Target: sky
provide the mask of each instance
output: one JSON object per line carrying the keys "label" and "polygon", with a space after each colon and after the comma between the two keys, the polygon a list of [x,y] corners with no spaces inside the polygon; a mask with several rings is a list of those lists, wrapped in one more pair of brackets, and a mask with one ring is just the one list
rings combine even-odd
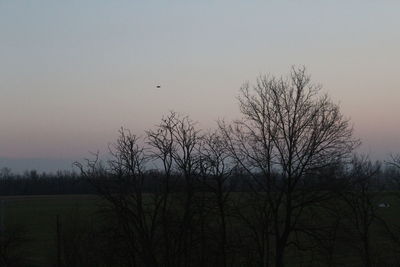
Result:
{"label": "sky", "polygon": [[116,139],[119,127],[126,127],[139,134],[157,124],[162,116],[173,110],[189,115],[204,128],[213,128],[218,118],[232,119],[240,117],[236,98],[240,87],[246,81],[253,82],[259,74],[286,75],[292,65],[305,65],[314,82],[323,85],[323,91],[328,93],[354,125],[355,135],[363,141],[361,152],[369,153],[374,159],[385,159],[391,153],[400,153],[400,15],[400,1],[391,0],[281,1],[196,1],[192,0],[148,1],[71,0],[67,1],[41,0],[0,0],[0,167],[11,164],[13,169],[35,168],[46,170],[71,167],[71,162],[90,156],[90,151],[105,151],[106,145]]}

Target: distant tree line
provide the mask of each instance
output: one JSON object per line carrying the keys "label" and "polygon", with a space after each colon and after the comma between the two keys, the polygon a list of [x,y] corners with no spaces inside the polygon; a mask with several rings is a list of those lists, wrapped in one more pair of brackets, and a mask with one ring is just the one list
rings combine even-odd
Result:
{"label": "distant tree line", "polygon": [[[43,172],[39,173],[35,170],[26,171],[21,174],[14,174],[8,167],[3,167],[0,171],[0,196],[35,195],[81,194],[97,194],[96,189],[89,180],[86,179],[79,173],[67,171],[59,171],[55,173],[51,173]],[[395,178],[399,177],[400,171],[396,167],[391,164],[389,165],[378,161],[374,163],[380,167],[375,176],[373,187],[374,190],[400,190],[400,186],[399,181]],[[230,174],[229,185],[224,185],[224,191],[227,187],[231,192],[251,192],[252,189],[258,185],[245,173],[238,170]],[[163,172],[154,169],[145,172],[146,180],[144,191],[150,193],[156,191],[163,178]],[[173,177],[174,183],[174,187],[170,189],[175,192],[183,191],[183,184],[178,174]],[[201,181],[195,181],[197,191],[208,191],[209,187],[205,186]]]}
{"label": "distant tree line", "polygon": [[[21,174],[14,174],[11,169],[4,167],[0,171],[0,196],[37,195],[81,194],[97,194],[97,191],[90,181],[82,177],[80,173],[67,171],[59,171],[52,173],[43,172],[39,173],[35,170],[25,171]],[[380,166],[376,174],[373,184],[373,190],[400,190],[400,181],[397,180],[400,174],[399,170],[395,166],[378,161],[373,164]],[[250,192],[258,184],[245,173],[238,170],[230,174],[229,185],[224,185],[224,190],[228,189],[233,192]],[[146,183],[144,187],[144,192],[150,193],[156,191],[162,181],[164,173],[159,170],[155,169],[144,172],[146,177]],[[183,190],[183,184],[178,174],[173,177],[174,183],[174,187],[170,189],[174,192],[178,192]],[[195,181],[197,191],[208,191],[209,187],[204,185],[202,181]]]}
{"label": "distant tree line", "polygon": [[66,171],[59,171],[55,173],[45,173],[47,172],[38,173],[36,170],[26,171],[22,174],[14,174],[9,168],[5,167],[0,170],[0,195],[4,196],[17,195],[44,195],[67,194],[94,194],[95,192],[94,188],[87,180],[83,179],[78,173]]}

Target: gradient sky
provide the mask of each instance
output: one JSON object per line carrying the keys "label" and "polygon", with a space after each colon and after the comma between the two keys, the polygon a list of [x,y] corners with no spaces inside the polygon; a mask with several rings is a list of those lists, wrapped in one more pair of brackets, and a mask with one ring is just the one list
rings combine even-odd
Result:
{"label": "gradient sky", "polygon": [[[213,127],[217,118],[234,118],[239,116],[236,98],[239,88],[244,81],[254,81],[259,74],[268,73],[277,75],[286,74],[292,64],[306,65],[315,82],[322,84],[331,97],[341,105],[343,113],[352,119],[358,136],[363,140],[362,151],[370,153],[374,158],[384,159],[388,154],[400,152],[400,1],[353,1],[349,0],[337,1],[231,1],[128,1],[90,0],[64,1],[44,0],[38,1],[0,0],[0,158],[80,159],[89,155],[88,151],[103,150],[107,144],[115,139],[119,127],[124,126],[138,133],[158,123],[162,115],[172,110],[188,114],[205,128]],[[163,85],[161,89],[154,88],[159,84]]]}

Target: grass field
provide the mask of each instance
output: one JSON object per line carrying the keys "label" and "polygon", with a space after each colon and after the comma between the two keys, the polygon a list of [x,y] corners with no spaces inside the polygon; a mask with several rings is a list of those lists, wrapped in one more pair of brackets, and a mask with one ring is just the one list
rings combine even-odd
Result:
{"label": "grass field", "polygon": [[[95,216],[101,202],[95,195],[55,195],[53,196],[23,196],[1,197],[0,213],[3,217],[6,230],[18,226],[23,227],[27,232],[28,242],[24,243],[20,253],[24,253],[25,257],[29,260],[31,266],[54,266],[57,257],[56,240],[56,223],[58,214],[62,223],[79,214],[81,220],[89,219]],[[390,223],[400,225],[400,203],[398,198],[387,192],[381,200],[390,203],[391,207],[379,209],[380,215]]]}
{"label": "grass field", "polygon": [[20,226],[24,228],[27,232],[28,241],[22,249],[29,260],[35,266],[52,266],[55,261],[57,253],[56,246],[56,219],[59,214],[61,222],[70,216],[75,213],[79,212],[80,216],[89,218],[95,214],[99,201],[96,196],[88,195],[56,195],[54,196],[23,196],[1,197],[0,199],[4,200],[2,205],[4,217],[4,222],[6,229],[11,227]]}

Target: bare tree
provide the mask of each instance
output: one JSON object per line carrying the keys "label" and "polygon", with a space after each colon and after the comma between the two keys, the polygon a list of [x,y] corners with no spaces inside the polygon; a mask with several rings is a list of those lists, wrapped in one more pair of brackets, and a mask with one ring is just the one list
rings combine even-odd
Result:
{"label": "bare tree", "polygon": [[176,259],[172,259],[176,254],[176,248],[172,246],[174,244],[173,240],[176,235],[172,224],[171,217],[174,215],[172,211],[170,197],[171,193],[171,186],[174,164],[174,158],[173,156],[176,152],[176,144],[174,136],[174,129],[176,126],[177,121],[175,119],[177,114],[173,112],[167,117],[163,118],[161,123],[157,126],[155,130],[149,130],[146,132],[147,136],[147,142],[150,146],[150,155],[156,162],[161,161],[163,173],[161,195],[162,193],[161,202],[161,220],[164,245],[165,249],[163,259],[164,266],[168,267],[176,265]]}
{"label": "bare tree", "polygon": [[391,160],[386,163],[398,169],[400,169],[400,154],[396,155],[391,155]]}
{"label": "bare tree", "polygon": [[265,218],[271,221],[271,233],[274,240],[274,250],[275,266],[283,266],[286,246],[297,243],[291,239],[293,233],[297,231],[305,231],[305,227],[299,228],[299,222],[304,219],[305,211],[308,207],[327,198],[322,184],[315,188],[315,183],[307,179],[308,175],[319,169],[336,163],[349,155],[358,144],[358,140],[353,138],[353,132],[348,119],[343,117],[338,106],[331,101],[327,95],[319,95],[321,87],[313,84],[304,67],[298,68],[293,67],[289,76],[285,78],[277,78],[270,76],[263,76],[258,78],[256,85],[252,87],[248,84],[243,85],[239,99],[240,108],[244,119],[234,122],[231,126],[221,121],[220,128],[227,140],[230,153],[255,181],[257,185],[256,191],[263,191],[270,210],[271,218]]}
{"label": "bare tree", "polygon": [[382,196],[374,187],[374,178],[380,169],[380,165],[371,163],[366,156],[359,157],[355,156],[352,161],[349,173],[349,181],[351,182],[349,190],[342,192],[342,198],[344,202],[343,208],[345,211],[342,215],[347,223],[349,236],[354,236],[357,242],[353,241],[349,243],[355,245],[359,252],[365,266],[368,267],[375,266],[374,253],[372,243],[372,228],[374,224],[382,223],[383,219],[377,213],[379,201]]}
{"label": "bare tree", "polygon": [[[399,194],[400,184],[400,154],[394,154],[390,156],[390,160],[386,161],[387,166],[389,167],[386,172],[390,178],[391,182],[393,185],[392,192],[391,192],[396,198],[400,198],[400,192]],[[397,223],[387,223],[386,225],[387,233],[389,233],[389,237],[394,243],[393,249],[396,255],[398,255],[400,250],[400,225]],[[399,259],[396,260],[399,261]]]}
{"label": "bare tree", "polygon": [[[169,191],[169,181],[173,173],[183,179],[184,183],[183,193],[184,197],[182,208],[180,210],[182,216],[178,223],[178,231],[174,232],[175,234],[173,242],[173,246],[175,250],[174,255],[182,255],[180,260],[172,265],[177,266],[189,266],[192,259],[194,222],[193,221],[195,215],[194,200],[195,193],[194,186],[199,168],[199,157],[198,148],[201,139],[200,132],[196,127],[196,123],[187,116],[182,116],[172,111],[168,116],[164,117],[159,125],[153,130],[147,131],[148,138],[148,142],[153,149],[153,156],[161,160],[165,176],[163,204],[163,215],[167,212],[166,207],[169,201],[167,196]],[[174,205],[179,205],[175,201]]]}
{"label": "bare tree", "polygon": [[93,160],[88,160],[85,166],[77,162],[76,164],[80,169],[83,176],[87,178],[96,188],[100,196],[105,199],[110,206],[113,213],[115,214],[126,243],[126,253],[130,256],[131,266],[143,265],[148,266],[158,266],[155,240],[160,206],[160,201],[146,196],[144,191],[146,163],[148,158],[143,147],[139,145],[139,138],[127,130],[122,128],[118,139],[110,148],[110,152],[111,158],[107,161],[105,165],[101,164],[97,157]]}
{"label": "bare tree", "polygon": [[215,200],[211,202],[216,203],[216,215],[219,219],[219,231],[217,231],[219,236],[218,241],[219,239],[218,253],[220,260],[217,265],[226,267],[228,264],[227,248],[228,242],[228,217],[228,205],[230,193],[230,189],[229,180],[235,167],[235,164],[232,160],[227,149],[225,141],[219,132],[215,131],[203,136],[200,149],[201,165],[201,173],[204,178],[203,183],[207,186],[207,190],[214,196]]}
{"label": "bare tree", "polygon": [[178,234],[178,247],[183,256],[183,266],[190,266],[193,255],[193,236],[194,226],[193,221],[194,215],[194,197],[195,193],[194,188],[194,184],[199,165],[199,157],[197,147],[200,141],[199,130],[195,127],[196,123],[186,116],[178,116],[174,113],[170,113],[175,126],[172,130],[172,134],[175,142],[176,149],[174,149],[172,155],[177,172],[184,178],[185,184],[184,192],[185,196],[184,202],[182,219],[180,223],[180,230]]}
{"label": "bare tree", "polygon": [[[343,186],[335,176],[326,175],[328,170],[335,169],[349,158],[359,141],[353,137],[353,132],[349,120],[343,117],[338,106],[331,101],[327,95],[320,94],[321,87],[312,83],[304,68],[293,68],[287,77],[260,76],[255,86],[244,84],[238,101],[243,118],[230,124],[219,122],[219,130],[203,135],[191,118],[172,112],[164,117],[154,129],[146,131],[146,149],[137,136],[124,129],[120,130],[120,136],[110,150],[111,158],[102,165],[97,157],[83,165],[78,163],[82,175],[88,179],[110,206],[119,225],[118,229],[123,237],[129,258],[128,266],[228,266],[236,264],[231,258],[236,245],[246,246],[245,254],[234,258],[247,265],[268,266],[283,266],[288,247],[292,246],[297,251],[316,248],[311,239],[322,240],[327,247],[328,259],[331,265],[339,221],[332,226],[319,224],[322,211],[336,196],[335,191]],[[241,182],[246,179],[244,191],[232,198],[230,184],[233,180]],[[327,238],[323,236],[331,229],[333,234]],[[150,171],[151,163],[156,168]]]}

